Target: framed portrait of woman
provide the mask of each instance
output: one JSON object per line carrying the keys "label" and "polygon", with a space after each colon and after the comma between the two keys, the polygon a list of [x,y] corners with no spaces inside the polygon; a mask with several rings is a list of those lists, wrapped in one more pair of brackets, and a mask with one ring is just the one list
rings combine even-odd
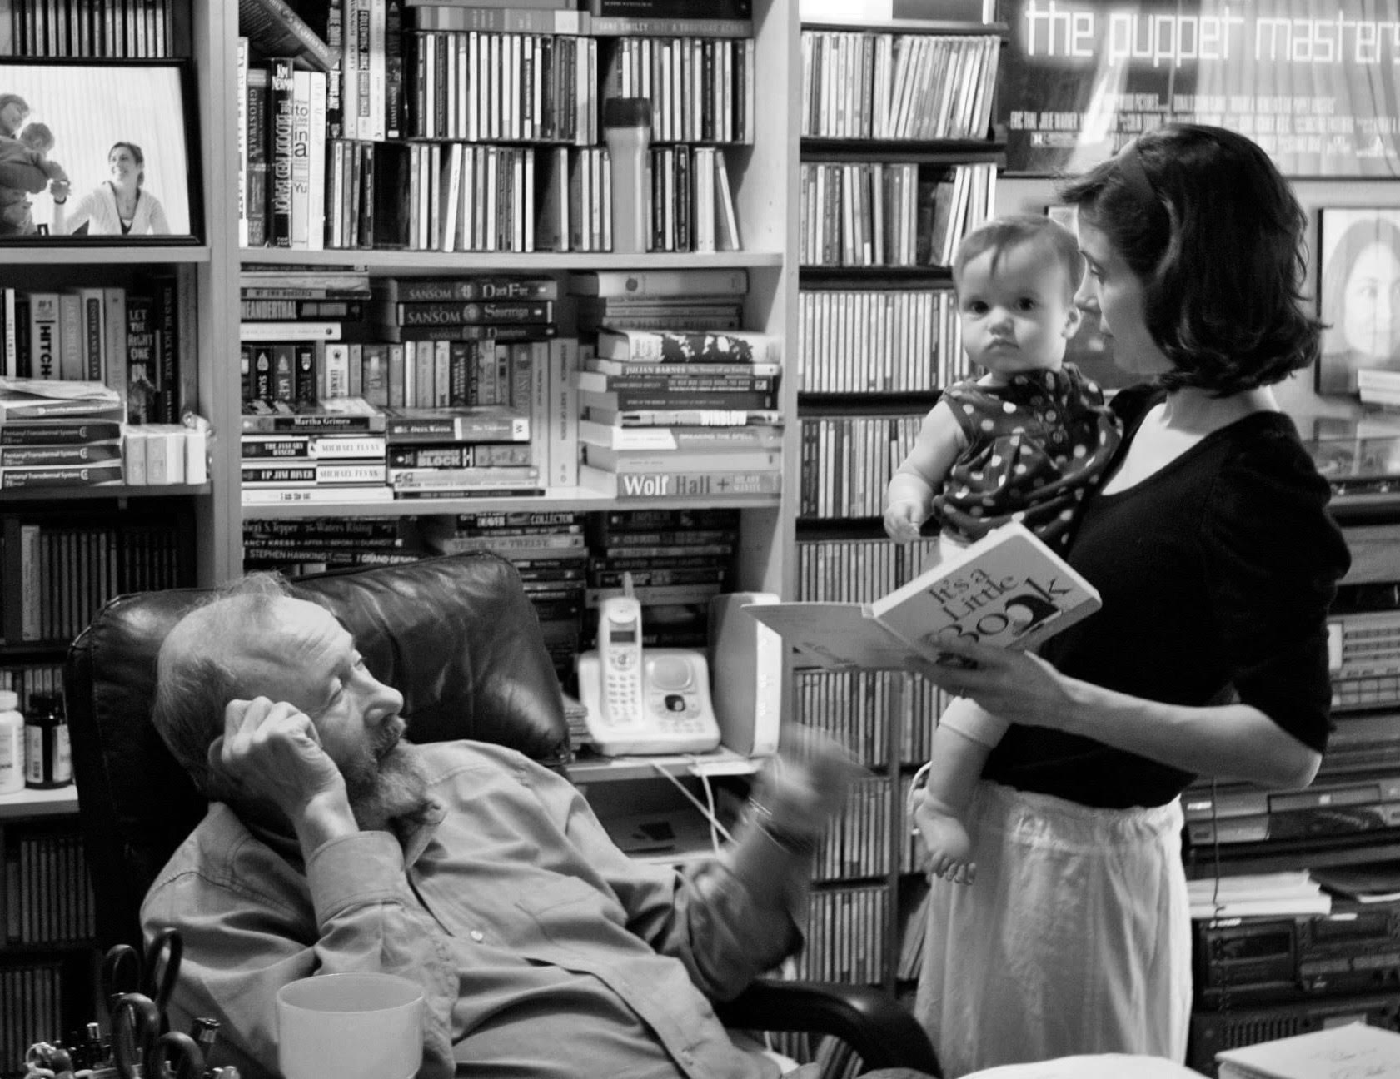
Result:
{"label": "framed portrait of woman", "polygon": [[0,243],[173,244],[202,242],[203,227],[192,75],[188,60],[67,60],[4,58],[0,60]]}
{"label": "framed portrait of woman", "polygon": [[1317,370],[1316,386],[1318,393],[1357,396],[1357,371],[1364,369],[1400,372],[1400,208],[1322,208],[1319,221],[1319,316],[1327,326],[1323,334],[1322,353]]}

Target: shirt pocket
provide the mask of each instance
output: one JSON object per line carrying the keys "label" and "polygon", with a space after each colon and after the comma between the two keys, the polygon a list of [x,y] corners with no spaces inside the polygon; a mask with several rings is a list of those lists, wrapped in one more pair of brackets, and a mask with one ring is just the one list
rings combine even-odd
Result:
{"label": "shirt pocket", "polygon": [[625,913],[616,898],[606,891],[574,877],[561,877],[533,883],[516,897],[516,905],[527,917],[541,938],[557,946],[573,948],[582,947],[595,948],[605,940],[615,937],[634,940],[625,930]]}

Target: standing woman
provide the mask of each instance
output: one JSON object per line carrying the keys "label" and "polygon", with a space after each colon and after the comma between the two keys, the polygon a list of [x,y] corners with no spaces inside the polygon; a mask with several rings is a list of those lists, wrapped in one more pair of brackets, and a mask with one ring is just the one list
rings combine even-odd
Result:
{"label": "standing woman", "polygon": [[970,819],[980,867],[972,887],[934,879],[917,1007],[950,1077],[988,1066],[1086,1053],[1121,1052],[1184,1059],[1191,996],[1190,931],[1178,795],[1197,776],[1212,776],[1275,788],[1305,787],[1317,772],[1330,730],[1325,616],[1350,555],[1328,509],[1329,491],[1269,387],[1317,360],[1321,325],[1303,309],[1305,214],[1261,148],[1227,129],[1171,123],[1137,139],[1114,158],[1062,185],[1061,198],[1076,208],[1088,274],[1080,301],[1096,301],[1119,364],[1146,381],[1113,399],[1126,433],[1103,484],[1087,501],[1066,558],[1102,593],[1103,609],[1045,643],[1038,656],[949,641],[943,649],[974,661],[976,669],[927,665],[919,670],[949,692],[1013,724],[986,762]]}
{"label": "standing woman", "polygon": [[137,144],[123,141],[114,144],[108,153],[109,179],[82,198],[71,208],[67,206],[67,190],[54,190],[55,215],[54,232],[60,235],[72,234],[86,222],[89,236],[130,236],[167,235],[171,232],[162,206],[156,197],[144,189],[144,154]]}

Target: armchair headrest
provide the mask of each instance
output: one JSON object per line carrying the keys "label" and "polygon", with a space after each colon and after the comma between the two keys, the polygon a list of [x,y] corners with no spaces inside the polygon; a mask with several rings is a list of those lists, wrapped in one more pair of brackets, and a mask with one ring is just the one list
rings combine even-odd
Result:
{"label": "armchair headrest", "polygon": [[[352,634],[371,672],[403,693],[408,736],[418,742],[469,738],[503,744],[555,766],[566,759],[568,742],[560,692],[533,609],[511,564],[489,553],[475,553],[424,559],[414,563],[328,573],[293,580],[292,593],[330,609]],[[130,938],[144,889],[204,813],[205,803],[149,722],[158,650],[167,633],[183,615],[210,595],[204,590],[178,589],[121,596],[106,604],[70,648],[65,669],[65,694],[85,846],[98,892],[99,932],[105,942]]]}

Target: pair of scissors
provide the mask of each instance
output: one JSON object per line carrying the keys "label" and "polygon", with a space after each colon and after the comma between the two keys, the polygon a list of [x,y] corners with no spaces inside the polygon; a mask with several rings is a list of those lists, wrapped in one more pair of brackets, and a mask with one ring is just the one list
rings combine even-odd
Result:
{"label": "pair of scissors", "polygon": [[161,1032],[162,1015],[149,997],[137,992],[127,992],[118,996],[113,1003],[112,1033],[113,1065],[121,1079],[202,1079],[205,1069],[204,1056],[198,1045],[189,1035],[174,1031]]}
{"label": "pair of scissors", "polygon": [[164,928],[157,933],[143,953],[127,944],[115,945],[105,954],[101,970],[101,982],[105,999],[111,1004],[119,995],[141,993],[155,1004],[162,1032],[168,1029],[166,1010],[178,976],[183,947],[179,931],[173,928]]}

